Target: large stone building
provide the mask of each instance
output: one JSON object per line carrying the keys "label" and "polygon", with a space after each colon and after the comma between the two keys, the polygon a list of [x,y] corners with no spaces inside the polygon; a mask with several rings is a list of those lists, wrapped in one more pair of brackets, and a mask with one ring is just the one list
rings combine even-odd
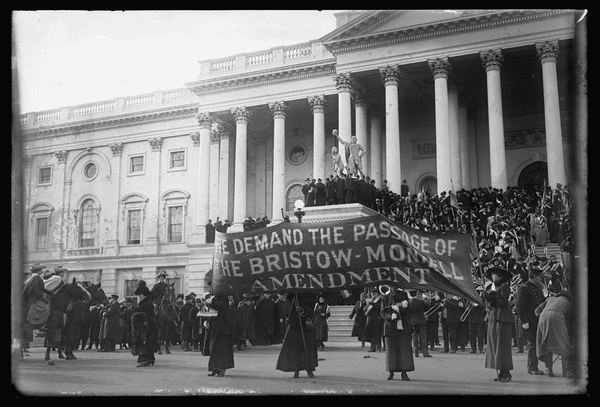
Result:
{"label": "large stone building", "polygon": [[412,193],[426,189],[437,191],[535,184],[570,184],[571,150],[575,137],[575,97],[572,93],[576,12],[565,10],[421,11],[386,10],[337,13],[337,30],[314,41],[201,62],[197,79],[182,78],[182,88],[21,115],[23,167],[23,273],[34,263],[67,267],[69,277],[102,283],[106,292],[131,297],[140,278],[152,286],[159,271],[166,270],[179,293],[208,291],[213,247],[205,242],[205,226],[209,220],[230,220],[237,231],[246,216],[270,218],[273,224],[281,221],[283,211],[291,211],[306,177],[324,179],[331,174],[331,148],[339,144],[331,131],[338,128],[341,139],[349,141],[352,134],[367,150],[363,170],[380,186],[385,178],[393,192],[406,180]]}

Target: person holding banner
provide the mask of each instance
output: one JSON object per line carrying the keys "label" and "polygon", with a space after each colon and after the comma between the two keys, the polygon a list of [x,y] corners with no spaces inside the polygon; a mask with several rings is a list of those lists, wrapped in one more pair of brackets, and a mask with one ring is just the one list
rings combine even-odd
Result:
{"label": "person holding banner", "polygon": [[316,340],[313,321],[313,316],[310,304],[310,294],[289,294],[288,298],[292,302],[289,314],[286,319],[287,330],[283,342],[276,365],[276,369],[285,372],[294,372],[294,378],[298,378],[300,370],[305,370],[310,378],[314,378],[314,372],[318,364],[318,357]]}
{"label": "person holding banner", "polygon": [[511,349],[512,341],[512,331],[514,322],[514,318],[510,307],[509,300],[511,290],[510,286],[511,274],[509,271],[496,267],[491,267],[488,272],[492,281],[492,285],[489,291],[485,292],[484,297],[488,303],[489,309],[487,322],[488,326],[487,335],[487,346],[485,367],[497,370],[497,377],[493,380],[501,382],[507,382],[511,380],[510,370],[513,370],[513,365]]}
{"label": "person holding banner", "polygon": [[386,369],[389,373],[387,380],[393,380],[395,372],[401,372],[401,377],[403,381],[410,381],[407,372],[415,370],[412,346],[412,332],[409,315],[410,315],[409,299],[406,292],[400,289],[395,289],[394,292],[388,286],[382,286],[382,292],[387,288],[387,294],[382,296],[380,315],[384,319],[383,335],[386,351]]}

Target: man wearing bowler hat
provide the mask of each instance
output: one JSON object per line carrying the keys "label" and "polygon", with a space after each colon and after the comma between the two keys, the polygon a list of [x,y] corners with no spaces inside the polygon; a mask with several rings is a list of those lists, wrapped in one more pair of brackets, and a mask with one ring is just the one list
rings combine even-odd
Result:
{"label": "man wearing bowler hat", "polygon": [[543,277],[542,271],[537,264],[529,266],[528,279],[519,289],[518,288],[515,307],[519,318],[521,322],[525,338],[527,342],[527,370],[529,374],[538,375],[543,375],[543,372],[538,369],[538,362],[536,346],[536,339],[538,319],[534,312],[538,305],[544,302],[545,298],[541,286]]}

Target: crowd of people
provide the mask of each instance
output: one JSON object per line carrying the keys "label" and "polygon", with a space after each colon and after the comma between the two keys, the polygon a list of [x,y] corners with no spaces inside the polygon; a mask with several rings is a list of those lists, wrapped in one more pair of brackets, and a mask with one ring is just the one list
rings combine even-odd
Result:
{"label": "crowd of people", "polygon": [[[414,357],[432,357],[431,353],[440,345],[442,353],[455,353],[459,350],[486,354],[485,366],[496,370],[498,383],[510,381],[512,366],[511,346],[522,352],[527,345],[527,373],[544,374],[538,367],[539,360],[546,365],[546,374],[553,376],[553,354],[563,357],[563,375],[570,376],[572,372],[573,341],[570,335],[570,302],[572,296],[570,254],[574,244],[571,211],[572,204],[568,187],[558,184],[554,189],[549,186],[462,189],[432,194],[429,190],[411,194],[405,180],[399,193],[390,190],[386,180],[379,189],[376,182],[361,172],[357,175],[339,171],[324,181],[306,178],[303,192],[306,207],[358,203],[377,211],[396,223],[428,232],[470,234],[472,238],[472,275],[475,287],[484,305],[434,291],[409,291],[387,286],[372,287],[353,292],[356,301],[349,317],[354,320],[352,336],[370,344],[368,352],[386,352],[386,368],[392,381],[395,372],[401,372],[401,380],[410,380],[407,373],[414,370]],[[293,373],[295,378],[304,369],[311,378],[318,364],[317,351],[323,351],[327,342],[330,294],[273,294],[228,296],[190,295],[180,294],[175,302],[177,329],[169,341],[184,351],[199,352],[209,357],[209,376],[223,376],[226,370],[234,367],[233,350],[242,351],[249,346],[282,345],[276,369]],[[139,303],[112,295],[106,304],[94,304],[82,325],[77,348],[110,352],[118,345],[138,356],[138,367],[154,365],[154,354],[159,349],[156,325],[153,293],[143,283],[138,289]],[[267,227],[270,222],[267,217],[248,217],[244,221],[245,231]],[[216,221],[207,225],[207,241],[214,241],[214,231],[226,232],[231,223]],[[548,242],[557,243],[561,249],[560,257],[540,255],[536,248],[547,246]],[[57,280],[49,273],[44,277],[49,291]],[[143,320],[135,320],[142,313],[149,314]],[[443,347],[438,332],[441,323]]]}

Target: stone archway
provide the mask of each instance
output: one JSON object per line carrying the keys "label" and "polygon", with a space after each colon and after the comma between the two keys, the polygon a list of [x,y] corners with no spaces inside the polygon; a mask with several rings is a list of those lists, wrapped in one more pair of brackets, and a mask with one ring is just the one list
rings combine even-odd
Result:
{"label": "stone archway", "polygon": [[548,171],[547,162],[543,161],[535,161],[528,165],[523,168],[519,174],[517,183],[518,187],[526,188],[524,189],[529,190],[533,190],[537,186],[542,188],[544,184],[548,179]]}

